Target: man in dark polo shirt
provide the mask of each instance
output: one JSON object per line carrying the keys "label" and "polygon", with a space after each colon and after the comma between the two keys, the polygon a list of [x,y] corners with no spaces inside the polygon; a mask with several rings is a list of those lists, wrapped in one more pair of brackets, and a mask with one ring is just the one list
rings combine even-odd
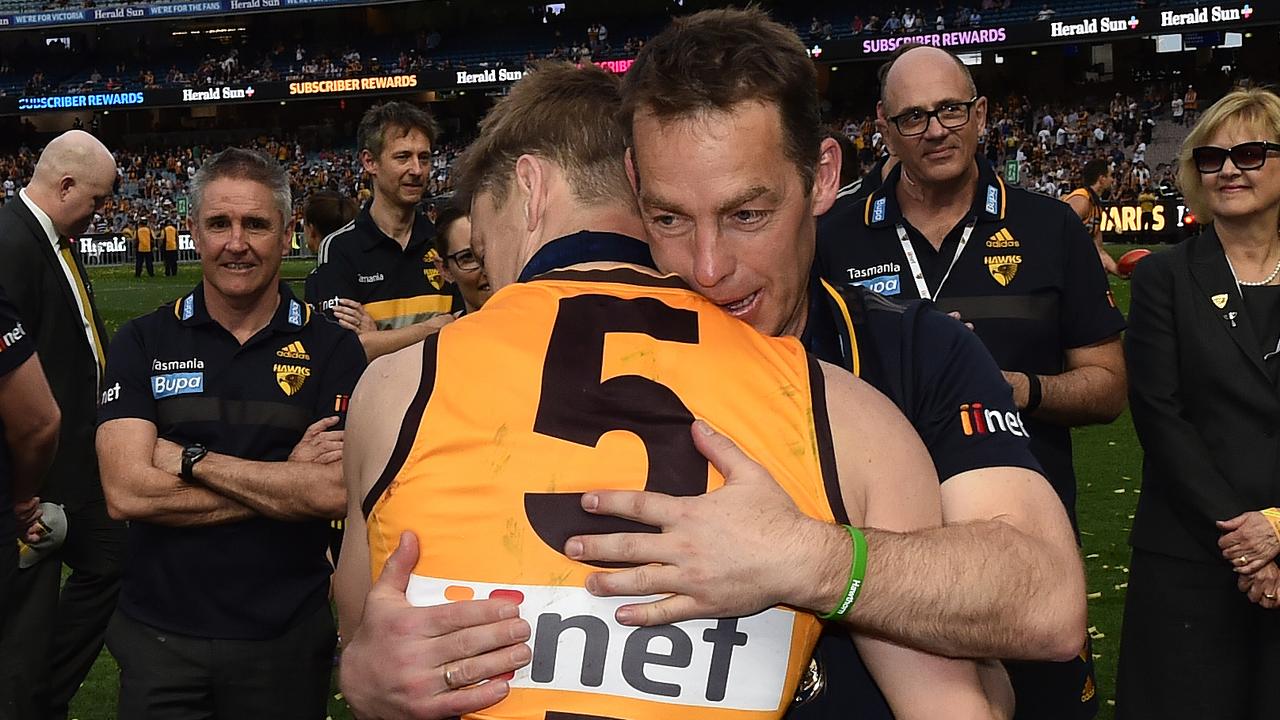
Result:
{"label": "man in dark polo shirt", "polygon": [[369,360],[419,342],[453,319],[454,298],[435,263],[439,256],[431,242],[435,230],[429,220],[417,210],[429,177],[432,147],[439,132],[434,120],[424,111],[408,103],[394,101],[375,106],[365,113],[358,129],[358,142],[364,169],[373,179],[374,196],[352,222],[321,241],[317,266],[306,281],[306,301],[357,329]]}
{"label": "man in dark polo shirt", "polygon": [[[824,277],[833,284],[892,286],[897,299],[931,298],[940,310],[955,313],[970,324],[999,364],[1025,420],[1032,450],[1074,522],[1076,490],[1069,427],[1112,421],[1125,407],[1126,386],[1120,337],[1125,322],[1113,302],[1094,244],[1078,218],[1063,202],[1005,186],[986,160],[976,156],[979,135],[985,122],[986,98],[979,97],[965,66],[949,52],[917,46],[898,53],[885,76],[878,116],[900,165],[889,174],[881,188],[861,201],[838,206],[819,224],[818,263]],[[1086,645],[1076,660],[1058,664],[1007,663],[1017,698],[1017,717],[1040,720],[1091,718],[1098,710],[1089,649]]]}
{"label": "man in dark polo shirt", "polygon": [[250,151],[230,149],[205,162],[192,182],[190,222],[203,270],[203,282],[185,297],[124,325],[111,349],[100,407],[97,439],[108,506],[113,517],[129,520],[126,573],[119,605],[108,632],[108,646],[121,666],[120,717],[324,718],[335,635],[327,600],[330,570],[326,555],[330,519],[345,516],[340,423],[349,395],[366,363],[355,335],[319,318],[280,281],[280,263],[292,244],[291,201],[287,174],[272,160]]}
{"label": "man in dark polo shirt", "polygon": [[[40,520],[38,491],[41,480],[52,462],[58,443],[60,413],[36,353],[34,339],[28,334],[15,309],[0,287],[0,619],[8,613],[8,601],[18,567],[17,539],[36,540],[32,533]],[[0,717],[8,717],[16,708],[9,706],[8,693],[0,693]]]}

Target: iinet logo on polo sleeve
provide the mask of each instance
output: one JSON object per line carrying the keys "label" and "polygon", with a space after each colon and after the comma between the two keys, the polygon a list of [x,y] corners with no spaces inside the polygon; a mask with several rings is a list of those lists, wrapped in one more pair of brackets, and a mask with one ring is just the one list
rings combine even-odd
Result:
{"label": "iinet logo on polo sleeve", "polygon": [[793,611],[775,608],[747,618],[691,621],[649,628],[623,627],[613,619],[617,607],[650,598],[596,598],[581,588],[459,582],[413,575],[406,593],[413,606],[428,606],[463,600],[507,597],[521,600],[519,613],[533,628],[531,641],[533,661],[509,682],[512,688],[545,689],[591,693],[681,705],[751,711],[774,711],[782,706],[795,618]]}

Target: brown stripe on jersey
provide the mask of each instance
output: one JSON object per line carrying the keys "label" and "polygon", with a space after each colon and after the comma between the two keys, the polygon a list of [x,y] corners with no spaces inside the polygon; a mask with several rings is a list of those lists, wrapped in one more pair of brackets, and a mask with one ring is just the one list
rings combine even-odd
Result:
{"label": "brown stripe on jersey", "polygon": [[374,506],[401,470],[413,447],[421,421],[435,384],[438,348],[438,333],[430,336],[424,342],[421,377],[417,391],[407,410],[399,432],[396,444],[384,470],[363,500],[362,508],[366,520]]}
{"label": "brown stripe on jersey", "polygon": [[815,357],[808,355],[811,403],[820,466],[827,499],[832,513],[836,521],[841,524],[850,524],[841,490],[825,394],[825,382],[822,367]]}

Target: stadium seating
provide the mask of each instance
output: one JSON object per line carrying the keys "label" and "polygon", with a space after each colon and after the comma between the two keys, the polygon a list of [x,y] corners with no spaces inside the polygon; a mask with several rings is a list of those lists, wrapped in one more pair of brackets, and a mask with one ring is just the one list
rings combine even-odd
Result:
{"label": "stadium seating", "polygon": [[[504,27],[463,30],[451,35],[438,47],[416,54],[415,37],[365,37],[363,42],[351,47],[317,44],[306,48],[307,57],[340,55],[353,50],[359,53],[365,65],[376,56],[385,67],[398,64],[402,52],[414,55],[407,71],[436,68],[475,68],[502,64],[520,65],[531,57],[567,56],[575,43],[585,45],[586,37],[557,37],[558,28],[540,24],[523,17]],[[45,92],[69,93],[103,91],[112,77],[115,81],[111,89],[136,90],[146,87],[140,76],[144,68],[129,66],[123,76],[113,73],[116,58],[96,57],[73,51],[64,53],[38,52],[11,59],[12,72],[0,73],[0,94],[23,94],[36,71],[45,77]],[[272,57],[268,47],[240,49],[239,68],[230,78],[216,77],[217,82],[252,82],[264,79],[303,79],[302,63],[297,62],[292,47]],[[204,57],[192,57],[191,50],[177,47],[155,47],[148,69],[154,76],[154,87],[189,86]],[[1059,19],[1088,14],[1132,12],[1138,8],[1139,0],[1059,0],[1050,3]],[[610,28],[611,48],[596,50],[594,59],[625,56],[624,39],[649,37],[661,27],[665,19],[656,16],[647,22],[633,20]],[[982,11],[982,25],[1033,22],[1042,4],[1037,0],[1015,0],[1009,9]],[[78,3],[31,0],[0,0],[0,13],[59,7],[79,7]],[[853,15],[847,12],[843,16],[825,18],[834,39],[853,37]],[[858,5],[858,10],[864,20],[881,11],[881,17],[902,4],[896,0]],[[779,18],[793,25],[808,40],[821,40],[810,32],[808,16],[783,16]],[[973,1],[965,3],[949,2],[944,18],[950,25],[956,6],[977,6]],[[1194,0],[1166,0],[1162,5],[1195,5]],[[186,80],[174,82],[166,76],[175,67]],[[95,83],[91,78],[96,67],[103,77]],[[333,74],[315,73],[304,77],[327,77]]]}

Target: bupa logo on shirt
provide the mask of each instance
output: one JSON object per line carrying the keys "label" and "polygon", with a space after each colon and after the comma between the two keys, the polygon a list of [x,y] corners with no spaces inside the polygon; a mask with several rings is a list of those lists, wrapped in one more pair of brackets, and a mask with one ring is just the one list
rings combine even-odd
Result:
{"label": "bupa logo on shirt", "polygon": [[999,206],[999,190],[995,185],[989,185],[986,192],[985,208],[986,212],[993,215],[998,214]]}
{"label": "bupa logo on shirt", "polygon": [[877,223],[881,222],[885,219],[887,202],[886,198],[882,197],[877,199],[873,205],[871,219],[873,223]]}
{"label": "bupa logo on shirt", "polygon": [[303,325],[303,315],[302,304],[295,300],[291,300],[290,303],[288,318],[288,322],[292,325],[299,327]]}
{"label": "bupa logo on shirt", "polygon": [[1004,432],[1019,437],[1030,437],[1019,413],[1010,411],[1003,412],[995,409],[985,408],[982,403],[965,403],[960,406],[960,414],[961,426],[965,436],[979,436],[999,432]]}
{"label": "bupa logo on shirt", "polygon": [[152,386],[153,398],[157,400],[184,394],[198,394],[203,392],[204,372],[189,372],[187,373],[174,373],[152,376],[151,380]]}

